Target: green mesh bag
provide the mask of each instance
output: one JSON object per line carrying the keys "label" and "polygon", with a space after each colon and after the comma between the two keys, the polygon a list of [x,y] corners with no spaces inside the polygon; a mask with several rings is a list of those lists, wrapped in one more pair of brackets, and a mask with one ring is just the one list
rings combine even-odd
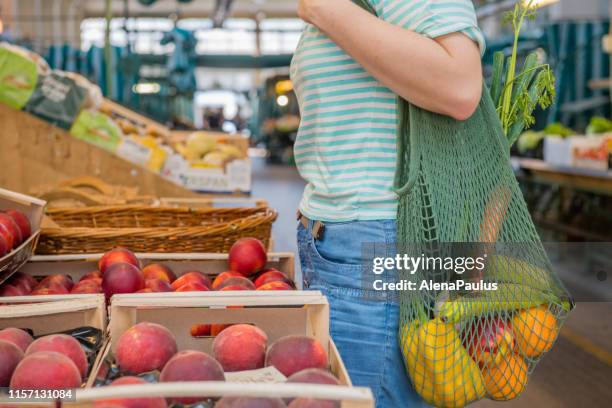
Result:
{"label": "green mesh bag", "polygon": [[[416,390],[428,403],[438,407],[461,407],[480,399],[511,400],[524,390],[530,375],[539,360],[554,344],[562,323],[573,306],[573,301],[552,268],[530,215],[510,163],[510,148],[488,90],[484,86],[481,101],[472,118],[462,122],[418,108],[403,100],[398,100],[398,158],[396,184],[399,200],[397,223],[399,252],[426,262],[414,271],[398,271],[401,280],[415,283],[416,289],[400,292],[400,342],[407,370]],[[458,260],[481,259],[480,265],[473,265],[468,273]],[[366,0],[354,1],[375,14]]]}

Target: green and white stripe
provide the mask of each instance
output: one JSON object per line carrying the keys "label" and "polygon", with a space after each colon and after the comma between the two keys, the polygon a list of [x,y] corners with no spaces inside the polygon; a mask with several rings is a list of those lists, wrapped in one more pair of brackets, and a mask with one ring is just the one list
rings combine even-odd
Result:
{"label": "green and white stripe", "polygon": [[[308,183],[299,209],[309,218],[332,222],[360,220],[395,219],[398,199],[392,189],[396,163],[396,98],[392,91],[382,85],[316,27],[307,24],[296,50],[291,67],[291,74],[300,106],[302,120],[294,149],[297,165],[301,175]],[[483,53],[485,46],[483,36],[478,28],[473,3],[469,0],[369,0],[381,18],[391,23],[433,38],[456,32],[462,32],[477,42]]]}

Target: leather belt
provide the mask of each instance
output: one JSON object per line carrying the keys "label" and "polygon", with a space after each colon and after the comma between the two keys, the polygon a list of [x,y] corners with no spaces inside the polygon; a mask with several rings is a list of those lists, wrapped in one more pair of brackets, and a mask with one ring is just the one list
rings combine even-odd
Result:
{"label": "leather belt", "polygon": [[304,227],[308,230],[312,224],[311,233],[315,240],[322,240],[325,229],[325,224],[320,221],[311,220],[305,216],[298,210],[297,213],[297,220],[301,222]]}

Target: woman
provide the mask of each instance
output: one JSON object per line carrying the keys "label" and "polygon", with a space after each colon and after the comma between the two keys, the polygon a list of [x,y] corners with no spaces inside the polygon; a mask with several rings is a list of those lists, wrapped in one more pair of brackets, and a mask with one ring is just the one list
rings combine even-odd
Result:
{"label": "woman", "polygon": [[378,18],[348,0],[299,0],[298,14],[307,24],[294,56],[291,71],[302,114],[302,121],[295,147],[295,156],[300,173],[308,182],[300,207],[298,242],[305,285],[326,293],[331,305],[331,333],[355,385],[372,387],[378,407],[410,407],[424,404],[411,385],[404,367],[397,339],[399,310],[397,300],[392,294],[374,291],[367,283],[371,272],[362,267],[362,243],[382,243],[392,247],[395,241],[397,198],[392,188],[396,163],[396,94],[422,108],[461,120],[469,119],[479,103],[482,90],[481,54],[484,50],[484,39],[477,26],[474,8],[470,0],[369,0]]}

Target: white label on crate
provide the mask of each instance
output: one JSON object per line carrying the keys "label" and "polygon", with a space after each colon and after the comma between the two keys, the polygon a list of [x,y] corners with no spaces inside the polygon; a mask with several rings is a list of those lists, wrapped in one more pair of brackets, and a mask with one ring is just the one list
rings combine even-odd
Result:
{"label": "white label on crate", "polygon": [[284,383],[288,379],[279,370],[272,366],[267,367],[255,370],[232,372],[225,373],[226,381],[241,383]]}
{"label": "white label on crate", "polygon": [[149,148],[129,139],[125,139],[119,146],[116,153],[118,156],[123,158],[135,164],[142,166],[146,166],[151,158],[152,150]]}
{"label": "white label on crate", "polygon": [[249,160],[236,160],[227,164],[227,173],[221,169],[203,168],[189,168],[179,170],[177,176],[183,186],[191,190],[199,191],[218,192],[232,192],[239,191],[246,192],[250,191],[251,185],[251,169]]}

